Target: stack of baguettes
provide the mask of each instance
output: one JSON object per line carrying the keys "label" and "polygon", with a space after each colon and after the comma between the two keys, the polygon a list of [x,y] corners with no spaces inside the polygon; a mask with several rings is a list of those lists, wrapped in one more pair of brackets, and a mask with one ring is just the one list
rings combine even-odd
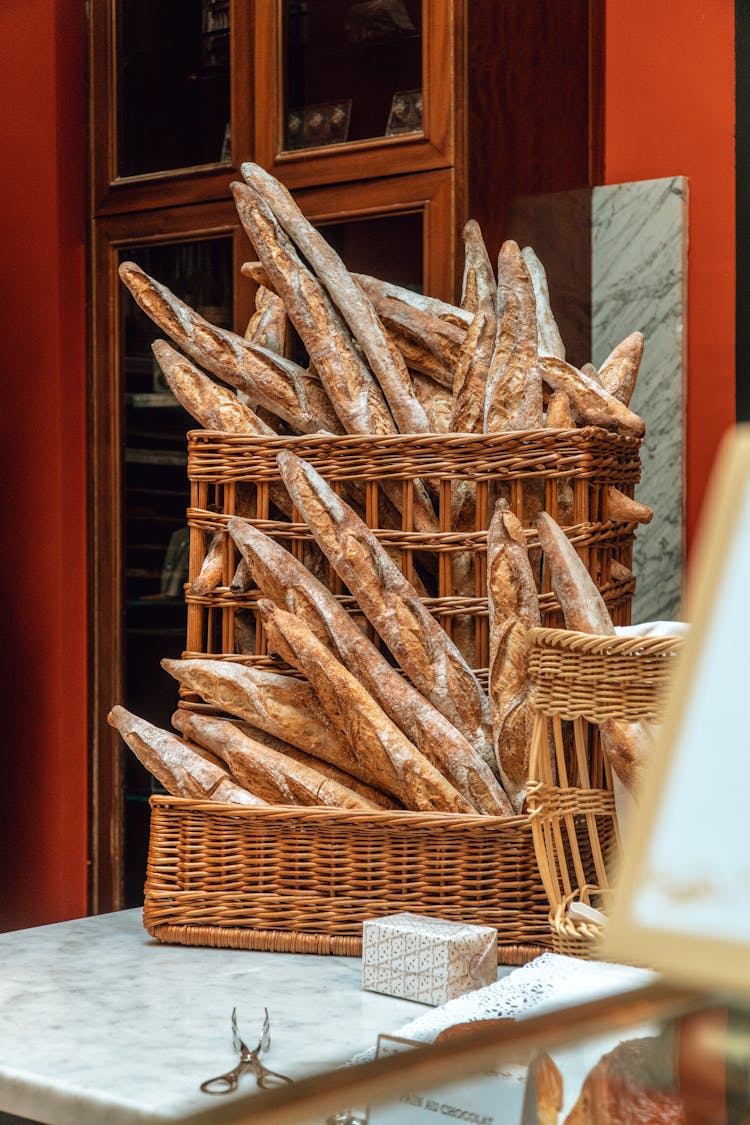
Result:
{"label": "stack of baguettes", "polygon": [[[524,808],[534,693],[527,674],[526,631],[539,623],[538,562],[529,560],[526,533],[504,498],[498,499],[488,533],[489,691],[484,691],[459,648],[424,607],[420,596],[361,517],[362,497],[354,483],[341,498],[311,466],[287,450],[278,455],[280,482],[271,489],[271,501],[283,514],[300,513],[317,545],[386,649],[376,646],[316,574],[247,519],[233,517],[227,528],[242,558],[234,582],[261,591],[258,610],[269,648],[304,679],[222,659],[163,661],[167,671],[220,715],[182,707],[173,717],[179,738],[115,706],[109,720],[171,795],[248,804],[292,804],[508,815]],[[463,297],[459,308],[361,275],[352,275],[296,206],[285,188],[255,165],[244,165],[245,184],[232,185],[238,212],[260,260],[244,268],[259,284],[255,311],[244,338],[210,324],[131,262],[122,264],[120,275],[138,303],[198,367],[164,340],[154,342],[154,353],[180,403],[207,429],[244,434],[356,434],[493,433],[595,425],[638,438],[644,423],[628,408],[644,344],[639,332],[627,338],[598,371],[568,365],[549,303],[543,268],[533,252],[506,241],[499,254],[497,281],[477,223],[466,224]],[[540,508],[533,523],[547,559],[555,594],[570,628],[609,633],[613,627],[602,598],[564,532]],[[630,785],[648,748],[646,731],[615,724],[602,738],[615,771]],[[437,529],[431,481],[414,483],[412,519],[418,532]],[[217,535],[190,590],[206,594],[220,581],[224,554]],[[651,511],[610,486],[610,517],[647,523]],[[286,355],[292,327],[310,356],[305,369]],[[454,498],[456,521],[473,501],[468,483]],[[397,485],[385,494],[398,515],[401,493]],[[558,519],[566,522],[563,481],[558,487]]]}

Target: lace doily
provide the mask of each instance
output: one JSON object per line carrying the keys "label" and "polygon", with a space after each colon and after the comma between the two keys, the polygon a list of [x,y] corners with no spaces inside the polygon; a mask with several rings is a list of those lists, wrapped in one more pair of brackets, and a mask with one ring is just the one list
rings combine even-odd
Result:
{"label": "lace doily", "polygon": [[[440,1032],[455,1024],[497,1018],[522,1018],[542,1012],[571,1006],[601,997],[627,991],[644,985],[655,979],[655,975],[649,971],[611,963],[587,961],[546,952],[526,965],[513,971],[495,983],[457,998],[440,1007],[428,1011],[391,1034],[420,1042],[432,1042]],[[351,1063],[357,1064],[373,1059],[375,1047],[352,1058]]]}

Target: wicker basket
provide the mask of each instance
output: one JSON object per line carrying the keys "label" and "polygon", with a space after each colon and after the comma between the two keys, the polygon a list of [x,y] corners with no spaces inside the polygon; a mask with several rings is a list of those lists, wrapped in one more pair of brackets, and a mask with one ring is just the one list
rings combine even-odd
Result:
{"label": "wicker basket", "polygon": [[156,796],[151,799],[151,831],[144,906],[144,925],[151,935],[166,942],[274,951],[360,955],[362,921],[387,913],[408,911],[497,927],[499,960],[505,964],[521,964],[550,947],[547,897],[539,879],[529,816],[505,817],[291,808],[259,809]]}
{"label": "wicker basket", "polygon": [[602,928],[595,923],[570,918],[571,904],[578,902],[605,910],[609,894],[608,869],[620,846],[611,770],[601,750],[597,724],[606,719],[655,722],[661,716],[666,694],[682,644],[681,638],[641,638],[603,637],[555,629],[534,629],[531,633],[530,675],[535,682],[537,710],[530,762],[528,805],[540,876],[549,900],[549,918],[555,952],[587,957],[595,956]]}
{"label": "wicker basket", "polygon": [[[287,520],[271,503],[274,487],[282,488],[276,462],[277,452],[287,448],[311,462],[339,494],[356,488],[366,519],[408,577],[420,576],[425,603],[450,634],[455,636],[473,667],[483,669],[487,665],[486,533],[495,497],[502,494],[528,526],[540,505],[557,517],[560,490],[565,488],[573,511],[567,531],[603,594],[617,624],[628,624],[634,584],[632,577],[614,579],[610,570],[613,558],[630,570],[635,525],[608,519],[607,484],[631,494],[640,476],[639,441],[591,427],[568,431],[546,430],[490,435],[408,435],[389,438],[314,436],[265,438],[196,431],[189,433],[188,473],[191,484],[190,530],[190,582],[197,576],[211,536],[224,530],[231,515],[252,510],[254,523],[304,559],[318,550],[305,523]],[[235,594],[229,588],[239,557],[231,538],[225,535],[223,584],[206,596],[188,595],[187,656],[217,655],[263,657],[264,639],[255,617],[256,592]],[[432,533],[412,530],[414,481],[429,483],[439,520],[439,530]],[[319,575],[349,609],[355,608],[334,572],[318,552]],[[461,531],[451,531],[451,499],[468,486],[470,500]],[[542,621],[548,626],[562,623],[546,578],[541,583]],[[468,574],[458,586],[453,560],[469,555]],[[238,641],[237,614],[253,639],[251,647]],[[398,485],[400,516],[391,502]],[[537,545],[536,532],[528,531],[530,548]]]}

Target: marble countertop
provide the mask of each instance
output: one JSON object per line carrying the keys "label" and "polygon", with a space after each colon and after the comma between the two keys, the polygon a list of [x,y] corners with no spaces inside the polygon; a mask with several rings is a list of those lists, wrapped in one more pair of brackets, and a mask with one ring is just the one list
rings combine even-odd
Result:
{"label": "marble countertop", "polygon": [[[270,1012],[272,1044],[263,1059],[270,1068],[296,1079],[335,1068],[374,1043],[379,1032],[391,1032],[427,1009],[422,1005],[361,990],[361,961],[357,958],[267,953],[165,945],[154,941],[142,928],[140,910],[132,910],[0,935],[0,1110],[52,1125],[129,1125],[173,1121],[220,1101],[198,1091],[200,1082],[235,1066],[230,1023],[232,1007],[237,1006],[240,1031],[248,1042],[257,1035],[265,1006]],[[241,1080],[241,1093],[251,1093],[254,1079],[246,1073]]]}

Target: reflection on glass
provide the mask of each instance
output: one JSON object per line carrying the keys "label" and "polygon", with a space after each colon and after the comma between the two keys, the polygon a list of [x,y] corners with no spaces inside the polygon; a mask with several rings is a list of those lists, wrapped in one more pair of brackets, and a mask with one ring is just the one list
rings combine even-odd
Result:
{"label": "reflection on glass", "polygon": [[229,0],[118,0],[118,120],[117,175],[124,177],[215,163],[230,160],[230,86],[229,75],[230,15]]}
{"label": "reflection on glass", "polygon": [[283,7],[284,106],[283,147],[286,151],[333,145],[372,138],[422,132],[422,0],[285,0]]}
{"label": "reflection on glass", "polygon": [[[168,729],[175,702],[174,683],[160,667],[161,657],[179,657],[185,647],[186,619],[183,585],[187,578],[188,540],[185,513],[190,500],[186,470],[186,432],[198,425],[176,402],[151,351],[151,344],[160,334],[153,322],[141,311],[123,285],[120,292],[122,349],[120,360],[124,392],[122,542],[124,629],[124,705],[141,717]],[[232,327],[232,239],[224,237],[160,245],[132,246],[121,252],[121,260],[132,260],[216,325]],[[152,790],[152,778],[131,753],[125,757],[125,906],[141,906],[148,839],[148,797]]]}

